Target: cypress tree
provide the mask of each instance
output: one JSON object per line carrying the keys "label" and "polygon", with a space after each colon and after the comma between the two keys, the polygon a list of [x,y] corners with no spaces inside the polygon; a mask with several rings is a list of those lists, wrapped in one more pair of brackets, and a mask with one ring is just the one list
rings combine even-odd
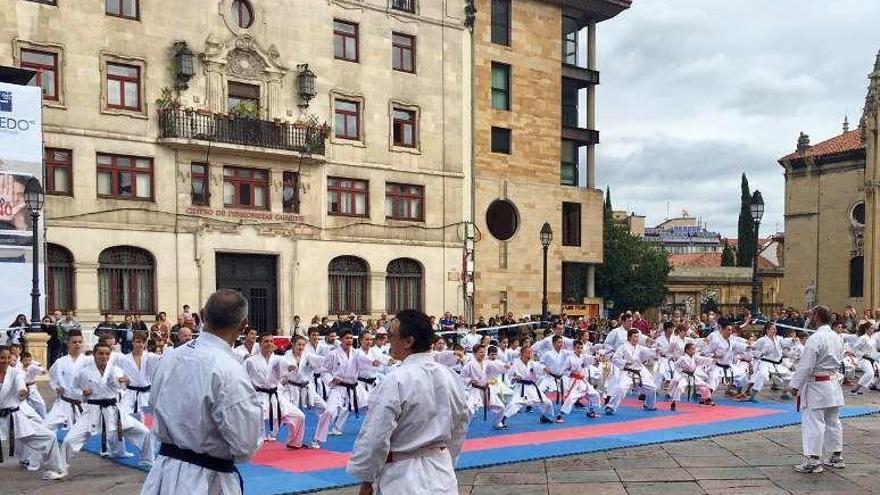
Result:
{"label": "cypress tree", "polygon": [[754,225],[750,211],[751,195],[749,189],[749,185],[745,173],[743,173],[741,187],[741,206],[738,223],[738,243],[736,253],[736,265],[742,267],[751,267],[755,249]]}

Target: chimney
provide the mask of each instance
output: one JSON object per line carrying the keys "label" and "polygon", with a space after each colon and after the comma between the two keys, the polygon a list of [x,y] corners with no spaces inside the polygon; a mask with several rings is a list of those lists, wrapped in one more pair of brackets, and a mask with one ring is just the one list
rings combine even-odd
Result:
{"label": "chimney", "polygon": [[797,143],[797,152],[803,153],[810,148],[810,140],[808,135],[801,131]]}

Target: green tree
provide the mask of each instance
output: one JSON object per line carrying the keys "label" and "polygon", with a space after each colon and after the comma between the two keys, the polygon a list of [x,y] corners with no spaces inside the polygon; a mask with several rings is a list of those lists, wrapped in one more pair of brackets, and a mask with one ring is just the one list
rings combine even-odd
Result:
{"label": "green tree", "polygon": [[736,265],[735,255],[735,251],[729,244],[726,238],[723,243],[723,249],[721,259],[721,266],[726,267],[732,267]]}
{"label": "green tree", "polygon": [[736,265],[742,267],[751,267],[753,258],[755,251],[755,245],[754,226],[750,211],[751,195],[747,178],[743,172],[741,186],[741,205],[738,223],[738,243],[736,253]]}
{"label": "green tree", "polygon": [[606,187],[605,201],[603,213],[603,225],[604,233],[607,235],[610,229],[613,225],[613,209],[611,204],[610,193],[610,187]]}
{"label": "green tree", "polygon": [[612,225],[603,239],[604,261],[597,271],[597,289],[602,296],[615,302],[615,311],[635,310],[642,311],[660,304],[666,296],[668,275],[671,268],[668,262],[666,253],[660,249],[631,234],[624,227]]}

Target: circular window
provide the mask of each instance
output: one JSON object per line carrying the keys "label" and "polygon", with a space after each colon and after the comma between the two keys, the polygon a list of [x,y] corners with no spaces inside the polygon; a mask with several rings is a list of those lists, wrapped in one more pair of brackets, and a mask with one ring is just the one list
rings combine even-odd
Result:
{"label": "circular window", "polygon": [[851,213],[851,220],[854,225],[861,226],[865,225],[865,206],[864,202],[860,202],[853,207]]}
{"label": "circular window", "polygon": [[238,27],[244,29],[250,28],[254,20],[253,10],[251,4],[246,0],[234,0],[232,3],[232,15]]}
{"label": "circular window", "polygon": [[492,202],[489,206],[486,213],[486,221],[489,232],[495,238],[501,241],[506,241],[511,239],[517,231],[519,226],[519,216],[516,207],[511,201],[504,199],[499,199]]}

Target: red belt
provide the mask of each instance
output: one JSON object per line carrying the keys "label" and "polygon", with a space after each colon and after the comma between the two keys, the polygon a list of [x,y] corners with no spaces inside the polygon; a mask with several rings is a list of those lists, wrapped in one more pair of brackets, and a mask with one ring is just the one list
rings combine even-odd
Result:
{"label": "red belt", "polygon": [[825,375],[821,376],[814,376],[813,378],[815,382],[820,382],[831,381],[832,377],[829,375]]}

